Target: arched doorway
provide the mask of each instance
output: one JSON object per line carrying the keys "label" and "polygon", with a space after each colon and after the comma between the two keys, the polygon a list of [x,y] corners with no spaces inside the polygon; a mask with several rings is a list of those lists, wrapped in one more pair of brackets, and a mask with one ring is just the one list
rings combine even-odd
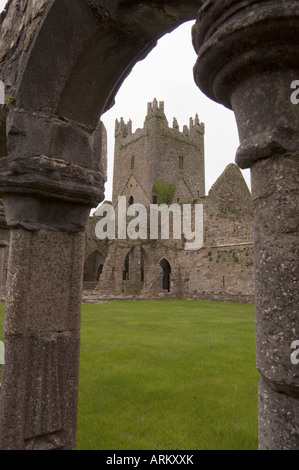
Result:
{"label": "arched doorway", "polygon": [[170,283],[171,267],[169,262],[164,258],[160,261],[160,265],[163,271],[162,282],[162,290],[165,291],[170,292]]}

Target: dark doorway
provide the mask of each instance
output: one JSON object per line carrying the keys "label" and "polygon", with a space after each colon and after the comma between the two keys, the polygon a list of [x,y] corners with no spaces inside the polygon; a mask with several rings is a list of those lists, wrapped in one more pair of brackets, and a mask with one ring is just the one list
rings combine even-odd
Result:
{"label": "dark doorway", "polygon": [[160,262],[160,266],[161,266],[163,271],[162,284],[162,289],[167,291],[170,292],[170,281],[171,267],[169,263],[166,259],[162,259]]}
{"label": "dark doorway", "polygon": [[103,270],[103,264],[100,264],[98,268],[97,277],[97,281],[99,281],[101,275]]}

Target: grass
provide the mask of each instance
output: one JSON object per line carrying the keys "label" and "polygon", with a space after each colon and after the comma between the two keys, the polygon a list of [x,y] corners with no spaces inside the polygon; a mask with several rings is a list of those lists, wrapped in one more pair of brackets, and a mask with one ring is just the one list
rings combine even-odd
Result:
{"label": "grass", "polygon": [[82,323],[78,442],[78,449],[138,450],[257,449],[257,387],[259,378],[255,366],[255,323],[254,306],[246,305],[191,301],[115,301],[108,304],[83,306]]}
{"label": "grass", "polygon": [[[82,311],[81,352],[78,433],[78,450],[179,450],[212,449],[250,450],[258,448],[257,386],[259,378],[255,365],[255,318],[253,305],[190,301],[114,301],[108,304],[83,304]],[[3,308],[0,313],[0,341],[2,336]]]}

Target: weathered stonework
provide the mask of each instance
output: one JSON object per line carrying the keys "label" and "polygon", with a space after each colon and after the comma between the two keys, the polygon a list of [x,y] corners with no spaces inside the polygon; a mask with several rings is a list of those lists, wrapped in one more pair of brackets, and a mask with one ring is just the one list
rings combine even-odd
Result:
{"label": "weathered stonework", "polygon": [[[257,330],[257,364],[262,377],[260,388],[260,449],[299,449],[298,411],[299,387],[298,366],[290,361],[290,345],[298,336],[298,295],[297,278],[298,196],[297,161],[299,152],[298,110],[290,100],[291,83],[299,78],[298,58],[299,32],[298,2],[294,0],[185,0],[137,1],[125,0],[8,0],[6,11],[0,16],[0,79],[4,81],[6,105],[0,107],[0,185],[0,191],[11,236],[5,327],[6,356],[0,395],[0,449],[64,449],[75,448],[79,357],[79,318],[83,272],[84,232],[90,209],[102,201],[104,188],[104,154],[100,155],[94,149],[102,148],[97,137],[102,135],[99,118],[112,104],[117,91],[138,60],[143,59],[160,37],[198,14],[192,40],[198,55],[195,71],[196,83],[207,96],[234,110],[241,140],[236,161],[241,168],[251,167],[255,223],[254,236]],[[51,280],[53,264],[63,287],[58,289],[55,281]],[[50,365],[46,374],[42,362],[48,360]],[[169,272],[167,264],[162,262],[164,271]]]}
{"label": "weathered stonework", "polygon": [[130,121],[126,124],[122,120],[116,121],[115,134],[115,153],[113,181],[113,193],[112,204],[116,205],[118,196],[134,197],[134,201],[147,206],[153,202],[154,193],[152,189],[155,181],[163,180],[166,184],[175,183],[177,187],[172,201],[182,203],[191,201],[205,195],[204,160],[204,124],[199,122],[198,116],[190,120],[189,126],[185,126],[181,132],[175,118],[170,128],[164,112],[164,102],[158,103],[156,98],[152,103],[148,103],[148,109],[143,128],[132,133],[132,125]]}

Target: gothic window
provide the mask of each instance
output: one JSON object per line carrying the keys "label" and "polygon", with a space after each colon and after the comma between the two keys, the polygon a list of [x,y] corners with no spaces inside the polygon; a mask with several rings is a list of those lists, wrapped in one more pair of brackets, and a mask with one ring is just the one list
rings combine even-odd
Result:
{"label": "gothic window", "polygon": [[129,199],[129,206],[130,206],[134,204],[134,198],[132,195]]}

